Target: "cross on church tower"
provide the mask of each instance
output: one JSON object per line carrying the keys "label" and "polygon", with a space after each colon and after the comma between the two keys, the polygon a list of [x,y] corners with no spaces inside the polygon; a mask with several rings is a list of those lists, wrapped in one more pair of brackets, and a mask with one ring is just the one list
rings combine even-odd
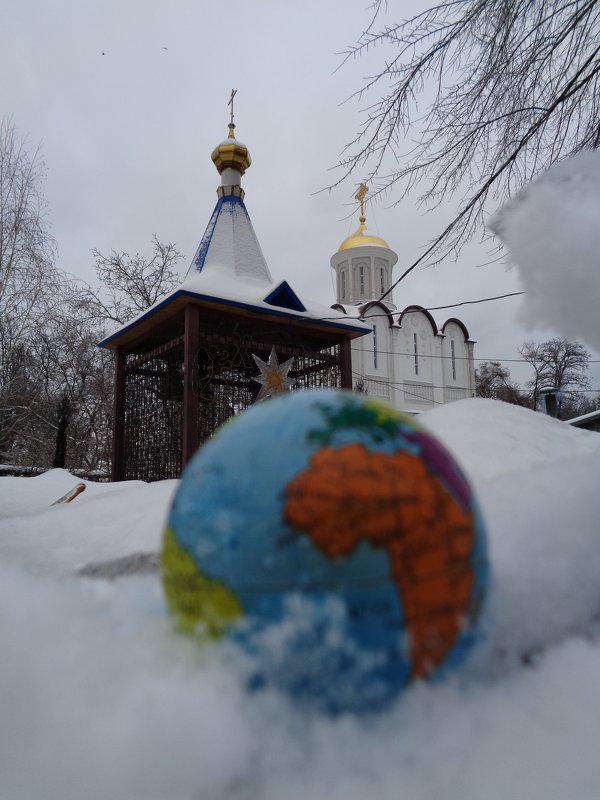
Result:
{"label": "cross on church tower", "polygon": [[364,200],[366,195],[368,191],[367,187],[365,183],[361,183],[355,197],[360,203],[360,217],[359,219],[361,223],[365,223],[366,219],[364,211]]}
{"label": "cross on church tower", "polygon": [[234,98],[238,91],[232,88],[230,98],[228,104],[231,108],[230,113],[230,122],[228,126],[230,130],[229,135],[230,138],[234,138],[234,134],[233,132],[235,127],[234,120]]}

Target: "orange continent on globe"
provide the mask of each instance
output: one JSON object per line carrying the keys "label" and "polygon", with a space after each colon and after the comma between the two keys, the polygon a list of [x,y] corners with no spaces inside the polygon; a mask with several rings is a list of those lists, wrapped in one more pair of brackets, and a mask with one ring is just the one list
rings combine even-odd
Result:
{"label": "orange continent on globe", "polygon": [[456,642],[469,611],[473,585],[473,574],[468,558],[473,546],[474,532],[472,514],[461,507],[444,487],[427,469],[422,459],[406,451],[391,454],[370,451],[363,444],[355,443],[336,448],[324,447],[313,455],[308,468],[287,485],[284,513],[289,523],[309,535],[316,547],[328,557],[348,556],[363,541],[387,551],[391,565],[392,578],[402,599],[410,643],[411,675],[415,678],[424,677],[443,661]]}

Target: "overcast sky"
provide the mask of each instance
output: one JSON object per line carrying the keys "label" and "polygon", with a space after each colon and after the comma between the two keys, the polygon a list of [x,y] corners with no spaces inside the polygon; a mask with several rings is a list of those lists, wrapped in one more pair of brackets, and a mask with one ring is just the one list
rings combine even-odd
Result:
{"label": "overcast sky", "polygon": [[[295,4],[274,0],[207,2],[200,0],[110,0],[78,2],[66,0],[0,0],[4,33],[0,57],[0,109],[32,143],[41,143],[48,174],[45,186],[51,228],[59,247],[61,268],[79,278],[94,281],[92,248],[149,252],[152,234],[175,243],[185,256],[183,274],[197,247],[216,201],[219,177],[209,157],[213,147],[227,135],[229,93],[236,87],[236,136],[248,146],[253,163],[243,180],[247,207],[274,279],[287,279],[298,293],[330,305],[335,299],[329,258],[358,223],[357,214],[348,219],[360,174],[332,192],[316,193],[333,182],[339,173],[331,172],[343,148],[356,132],[362,107],[356,102],[343,103],[370,70],[368,63],[354,60],[336,72],[341,52],[357,38],[371,17],[365,0],[307,0]],[[395,304],[441,305],[520,290],[517,272],[489,260],[488,248],[475,242],[465,249],[459,262],[412,272],[395,291]],[[516,348],[525,338],[547,339],[554,331],[525,328],[514,320],[520,298],[433,313],[437,320],[458,315],[478,342],[475,356],[491,360],[519,358]],[[367,206],[368,229],[386,239],[399,256],[396,277],[420,254],[422,248],[439,229],[439,218],[422,213],[409,200],[393,207],[392,196]],[[413,13],[416,3],[391,4],[400,17]],[[516,379],[527,380],[529,368],[507,363]]]}

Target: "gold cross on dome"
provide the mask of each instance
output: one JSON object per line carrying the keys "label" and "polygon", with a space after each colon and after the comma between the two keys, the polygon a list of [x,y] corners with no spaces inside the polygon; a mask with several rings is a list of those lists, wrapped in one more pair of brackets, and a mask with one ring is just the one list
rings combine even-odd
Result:
{"label": "gold cross on dome", "polygon": [[230,124],[233,125],[234,123],[234,98],[238,90],[232,89],[228,105],[231,106],[230,119]]}
{"label": "gold cross on dome", "polygon": [[361,183],[355,197],[360,203],[360,215],[362,219],[365,216],[364,211],[364,200],[366,195],[368,191],[367,187],[365,183]]}

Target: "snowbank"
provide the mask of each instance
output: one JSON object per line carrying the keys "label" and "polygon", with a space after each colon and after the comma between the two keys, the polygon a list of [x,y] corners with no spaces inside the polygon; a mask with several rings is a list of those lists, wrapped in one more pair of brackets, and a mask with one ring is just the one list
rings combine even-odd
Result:
{"label": "snowbank", "polygon": [[487,638],[461,673],[442,685],[413,687],[386,713],[372,718],[330,718],[304,714],[273,693],[245,695],[239,679],[239,666],[230,652],[204,652],[174,633],[167,617],[157,575],[137,575],[112,580],[86,579],[75,574],[85,565],[157,549],[162,525],[176,483],[92,485],[69,506],[49,508],[49,504],[78,481],[67,473],[55,470],[37,478],[0,478],[0,714],[0,796],[15,800],[84,798],[138,800],[296,800],[302,798],[397,800],[504,800],[509,797],[531,800],[597,799],[600,780],[597,743],[600,738],[600,646],[597,635],[600,606],[600,491],[600,437],[526,410],[491,401],[469,400],[441,407],[420,417],[454,453],[474,483],[489,530],[493,584],[488,611]]}
{"label": "snowbank", "polygon": [[[0,553],[4,563],[15,563],[38,575],[72,574],[92,561],[103,561],[125,556],[137,551],[156,551],[159,545],[168,504],[178,482],[173,480],[150,485],[140,481],[106,484],[81,481],[64,470],[52,470],[40,476],[29,478],[0,477],[0,531],[10,524],[11,536],[1,536]],[[51,507],[52,503],[80,482],[86,484],[86,490],[70,504]]]}

